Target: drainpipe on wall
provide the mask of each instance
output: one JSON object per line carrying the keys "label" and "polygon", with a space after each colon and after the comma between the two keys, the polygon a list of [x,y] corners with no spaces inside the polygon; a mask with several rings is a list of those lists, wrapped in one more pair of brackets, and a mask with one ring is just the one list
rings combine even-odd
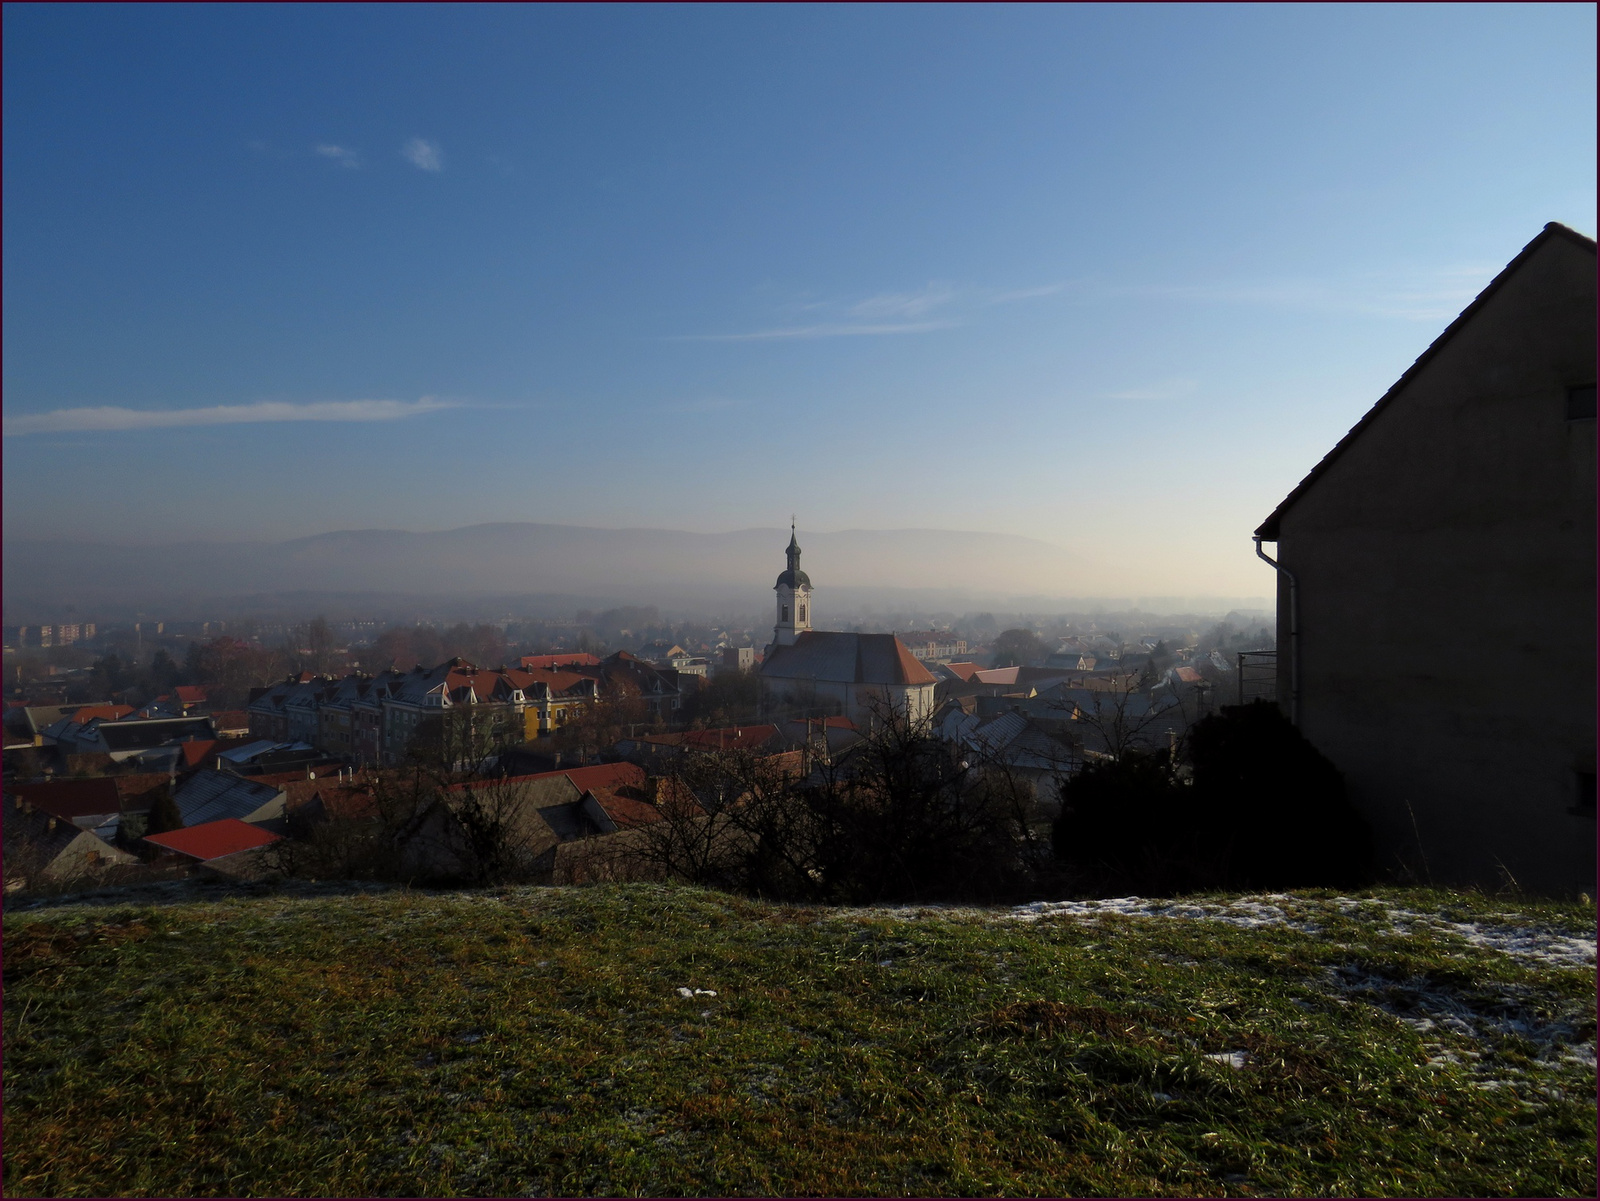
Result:
{"label": "drainpipe on wall", "polygon": [[1298,588],[1296,576],[1262,550],[1262,538],[1256,535],[1253,539],[1257,556],[1266,562],[1287,579],[1289,587],[1289,634],[1290,682],[1289,715],[1292,725],[1298,727],[1298,717],[1300,697],[1300,665],[1298,603]]}

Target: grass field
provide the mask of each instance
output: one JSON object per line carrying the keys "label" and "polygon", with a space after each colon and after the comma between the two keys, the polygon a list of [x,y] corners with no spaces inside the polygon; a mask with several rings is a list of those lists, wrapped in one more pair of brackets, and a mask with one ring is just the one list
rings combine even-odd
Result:
{"label": "grass field", "polygon": [[1018,910],[818,910],[759,904],[692,889],[611,886],[444,894],[386,891],[53,905],[5,916],[5,1190],[8,1195],[1176,1194],[1181,1195],[1596,1195],[1594,906],[1415,891],[1029,906]]}

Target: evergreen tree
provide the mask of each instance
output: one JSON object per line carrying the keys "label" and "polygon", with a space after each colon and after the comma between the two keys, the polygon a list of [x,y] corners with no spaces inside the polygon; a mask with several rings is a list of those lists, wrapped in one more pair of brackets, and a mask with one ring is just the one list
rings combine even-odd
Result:
{"label": "evergreen tree", "polygon": [[162,786],[153,797],[145,831],[146,835],[166,832],[183,828],[184,824],[181,814],[168,786]]}

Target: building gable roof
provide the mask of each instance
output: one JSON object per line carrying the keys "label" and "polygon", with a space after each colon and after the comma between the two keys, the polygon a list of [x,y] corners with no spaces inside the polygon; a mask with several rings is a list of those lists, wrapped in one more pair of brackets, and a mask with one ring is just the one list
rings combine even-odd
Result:
{"label": "building gable roof", "polygon": [[917,660],[895,635],[807,631],[800,634],[793,645],[776,647],[761,668],[762,676],[780,679],[811,679],[819,681],[901,685],[933,685],[937,679]]}
{"label": "building gable roof", "polygon": [[1550,221],[1533,240],[1529,242],[1416,360],[1412,365],[1288,495],[1253,534],[1264,541],[1277,541],[1282,517],[1293,504],[1318,481],[1345,450],[1471,320],[1514,273],[1546,243],[1556,238],[1562,238],[1594,254],[1597,242],[1560,223]]}

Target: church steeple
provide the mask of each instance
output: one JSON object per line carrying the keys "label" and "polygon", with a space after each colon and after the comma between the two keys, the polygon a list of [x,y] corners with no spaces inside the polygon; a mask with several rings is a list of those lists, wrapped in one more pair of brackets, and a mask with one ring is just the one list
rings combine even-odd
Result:
{"label": "church steeple", "polygon": [[792,645],[801,633],[811,629],[810,595],[812,588],[809,578],[800,568],[801,549],[798,545],[795,526],[792,520],[790,542],[786,550],[787,570],[780,575],[774,588],[777,593],[777,623],[774,630],[774,646]]}

